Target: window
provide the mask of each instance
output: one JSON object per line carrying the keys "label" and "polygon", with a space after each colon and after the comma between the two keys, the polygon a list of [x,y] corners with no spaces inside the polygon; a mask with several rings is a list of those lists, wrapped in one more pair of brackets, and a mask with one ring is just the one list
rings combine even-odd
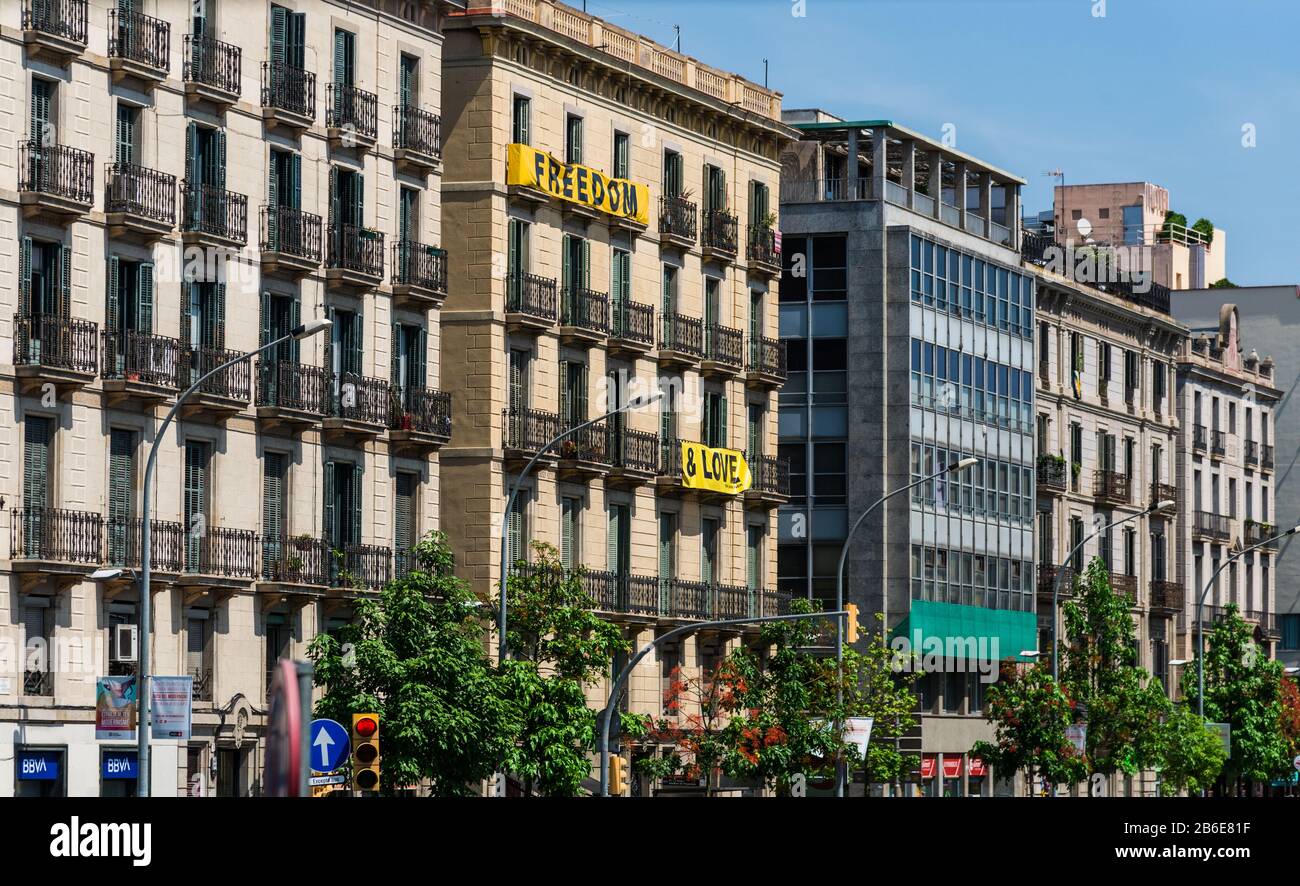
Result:
{"label": "window", "polygon": [[703,433],[705,446],[714,447],[726,447],[728,438],[727,431],[727,399],[725,395],[716,391],[706,391],[704,399]]}
{"label": "window", "polygon": [[292,628],[285,614],[272,612],[265,615],[266,663],[266,691],[269,698],[275,665],[279,659],[292,657]]}
{"label": "window", "polygon": [[518,310],[523,300],[525,279],[530,267],[530,224],[518,219],[510,219],[508,223],[507,268],[507,310]]}
{"label": "window", "polygon": [[55,126],[55,116],[53,107],[56,90],[56,83],[33,76],[31,84],[31,96],[29,124],[29,139],[44,144],[57,141]]}
{"label": "window", "polygon": [[563,496],[561,500],[561,539],[560,550],[561,564],[565,570],[573,570],[581,561],[579,553],[580,536],[579,531],[579,516],[581,509],[581,502],[577,497]]}
{"label": "window", "polygon": [[140,108],[119,101],[117,107],[115,150],[115,162],[122,165],[139,165],[141,162],[139,136],[139,128]]}
{"label": "window", "polygon": [[22,617],[25,630],[24,651],[23,695],[53,696],[53,671],[56,666],[51,648],[51,631],[54,615],[50,610],[50,601],[41,598],[29,597],[24,599],[22,607]]}
{"label": "window", "polygon": [[612,163],[613,177],[619,179],[630,179],[630,139],[629,134],[615,131],[613,139],[613,154]]}
{"label": "window", "polygon": [[[271,149],[268,176],[268,204],[275,208],[299,209],[301,205],[301,156],[290,151]],[[278,214],[273,214],[269,220],[268,241],[271,246],[278,246]],[[286,236],[296,234],[296,231],[285,231]]]}
{"label": "window", "polygon": [[762,525],[754,524],[747,527],[746,542],[746,582],[748,589],[757,590],[763,587],[765,578],[762,555],[765,530]]}
{"label": "window", "polygon": [[108,547],[109,563],[123,566],[134,549],[132,545],[135,510],[136,464],[136,437],[133,431],[114,427],[110,433],[110,444],[108,474]]}
{"label": "window", "polygon": [[512,136],[512,142],[522,144],[529,144],[531,102],[529,98],[521,95],[515,95],[513,101]]}
{"label": "window", "polygon": [[704,583],[710,585],[718,584],[720,579],[718,554],[719,522],[716,518],[706,518],[701,520],[701,561],[700,580]]}
{"label": "window", "polygon": [[575,164],[582,164],[583,150],[583,117],[571,114],[566,117],[566,132],[565,151],[566,163]]}
{"label": "window", "polygon": [[194,696],[195,701],[212,701],[213,639],[211,612],[205,609],[190,610],[186,622],[186,673],[193,678]]}
{"label": "window", "polygon": [[287,470],[288,458],[282,453],[266,452],[263,459],[262,546],[263,568],[267,578],[286,578],[280,567],[288,562],[285,549],[286,531],[288,521]]}
{"label": "window", "polygon": [[617,575],[627,575],[630,569],[630,508],[627,504],[616,503],[610,505],[608,511],[607,546],[607,570]]}
{"label": "window", "polygon": [[528,559],[528,552],[524,540],[527,536],[527,493],[521,490],[514,500],[511,510],[508,517],[506,538],[507,556],[507,562],[513,565]]}
{"label": "window", "polygon": [[270,60],[273,65],[286,65],[293,68],[302,69],[305,63],[305,13],[297,13],[276,5],[271,5]]}
{"label": "window", "polygon": [[396,473],[395,484],[394,525],[394,549],[396,572],[398,576],[407,574],[415,564],[412,551],[420,536],[419,520],[417,509],[417,494],[419,479],[416,474],[404,471]]}
{"label": "window", "polygon": [[1288,650],[1300,649],[1300,614],[1282,614],[1280,618],[1281,639],[1280,648]]}
{"label": "window", "polygon": [[355,86],[356,51],[355,46],[356,36],[350,31],[335,27],[334,34],[333,74],[335,109],[337,111],[350,104],[350,98],[343,95],[343,89]]}
{"label": "window", "polygon": [[183,502],[183,524],[186,534],[186,567],[188,571],[203,571],[206,547],[207,517],[209,505],[209,472],[210,445],[204,441],[186,440],[184,452]]}
{"label": "window", "polygon": [[403,108],[412,108],[418,106],[419,92],[418,72],[419,58],[403,52],[400,57],[398,92],[399,105]]}
{"label": "window", "polygon": [[684,185],[683,163],[681,154],[670,150],[665,150],[663,164],[664,183],[663,188],[665,197],[679,197],[682,193]]}
{"label": "window", "polygon": [[[587,365],[577,361],[561,360],[559,365],[560,377],[560,418],[563,427],[568,428],[574,427],[588,420],[587,373]],[[561,444],[563,453],[566,444]]]}

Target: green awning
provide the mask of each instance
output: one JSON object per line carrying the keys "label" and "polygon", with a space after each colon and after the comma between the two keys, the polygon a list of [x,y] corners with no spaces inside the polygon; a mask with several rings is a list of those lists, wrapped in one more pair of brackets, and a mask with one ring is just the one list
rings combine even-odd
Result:
{"label": "green awning", "polygon": [[1037,649],[1037,626],[1035,613],[1007,610],[1001,610],[933,601],[913,600],[909,613],[892,633],[892,637],[905,636],[912,645],[913,654],[924,656],[939,648],[941,657],[948,658],[957,653],[968,660],[999,661],[1011,658],[1017,661],[1032,661],[1032,658],[1019,656],[1021,652]]}

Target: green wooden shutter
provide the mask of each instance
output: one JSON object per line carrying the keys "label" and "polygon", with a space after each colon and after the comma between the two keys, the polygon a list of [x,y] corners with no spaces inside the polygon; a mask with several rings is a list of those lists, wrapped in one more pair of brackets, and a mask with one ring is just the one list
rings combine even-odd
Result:
{"label": "green wooden shutter", "polygon": [[574,275],[572,242],[573,238],[568,234],[563,234],[562,239],[562,269],[561,288],[566,295],[574,286]]}
{"label": "green wooden shutter", "polygon": [[415,475],[408,472],[401,472],[396,477],[395,525],[394,530],[394,547],[400,563],[409,563],[411,559],[409,555],[415,543],[415,490],[416,486]]}
{"label": "green wooden shutter", "polygon": [[52,436],[52,421],[49,417],[29,415],[24,418],[25,427],[24,442],[24,473],[23,504],[26,509],[42,509],[50,506],[50,486],[49,482],[50,462],[50,448]]}
{"label": "green wooden shutter", "polygon": [[526,399],[524,369],[525,356],[524,352],[513,349],[510,353],[509,394],[509,408],[511,412],[517,414],[522,412],[525,407]]}
{"label": "green wooden shutter", "polygon": [[667,580],[674,577],[673,548],[675,529],[674,515],[670,513],[661,513],[660,519],[659,558],[658,567],[660,580]]}
{"label": "green wooden shutter", "polygon": [[716,548],[718,528],[717,520],[707,518],[702,521],[701,581],[709,585],[715,584],[717,580]]}
{"label": "green wooden shutter", "polygon": [[728,399],[724,393],[719,399],[719,414],[718,418],[719,432],[719,437],[715,444],[716,446],[727,447],[729,443],[728,424]]}
{"label": "green wooden shutter", "polygon": [[584,362],[571,363],[571,371],[575,376],[574,384],[575,388],[575,400],[573,407],[575,424],[586,421],[589,415],[587,373],[588,367]]}
{"label": "green wooden shutter", "polygon": [[350,364],[349,371],[359,375],[363,374],[364,360],[364,332],[365,328],[362,308],[358,308],[352,315],[350,342]]}
{"label": "green wooden shutter", "polygon": [[567,571],[573,570],[575,566],[575,554],[576,512],[577,500],[571,497],[563,497],[561,501],[561,565]]}
{"label": "green wooden shutter", "polygon": [[402,325],[397,322],[393,322],[391,329],[390,379],[393,386],[403,397],[403,403],[406,403],[404,386],[401,370],[401,362],[403,338],[402,331]]}
{"label": "green wooden shutter", "polygon": [[360,544],[362,540],[362,486],[363,474],[362,467],[359,463],[353,465],[351,479],[351,512],[349,516],[349,529],[350,539],[353,544]]}
{"label": "green wooden shutter", "polygon": [[285,456],[280,453],[266,453],[264,460],[262,518],[263,558],[272,562],[279,562],[282,556],[285,531]]}
{"label": "green wooden shutter", "polygon": [[284,63],[286,59],[287,29],[288,9],[272,4],[271,9],[270,51],[270,62],[275,63]]}
{"label": "green wooden shutter", "polygon": [[187,441],[185,445],[185,470],[183,495],[184,501],[184,530],[186,534],[187,568],[194,569],[200,567],[203,538],[194,531],[196,527],[196,517],[206,521],[206,446],[203,442]]}
{"label": "green wooden shutter", "polygon": [[286,50],[286,62],[296,68],[303,69],[305,62],[305,13],[290,13],[287,17]]}
{"label": "green wooden shutter", "polygon": [[202,181],[201,172],[198,163],[198,139],[197,126],[196,122],[191,121],[186,125],[185,148],[185,166],[186,176],[192,184]]}
{"label": "green wooden shutter", "polygon": [[524,498],[524,492],[515,498],[513,507],[508,515],[507,530],[507,546],[508,562],[512,568],[518,562],[527,558],[523,548]]}
{"label": "green wooden shutter", "polygon": [[572,393],[570,387],[571,378],[569,370],[570,362],[562,359],[559,363],[559,411],[562,424],[566,429],[573,423],[570,411],[572,403]]}
{"label": "green wooden shutter", "polygon": [[421,326],[417,331],[416,340],[417,351],[414,362],[414,373],[410,380],[410,384],[415,388],[423,388],[427,386],[427,355],[428,349],[427,330]]}
{"label": "green wooden shutter", "polygon": [[[301,304],[298,298],[290,298],[289,303],[289,311],[290,329],[297,328],[301,323]],[[295,338],[288,342],[289,361],[296,365],[300,363],[301,356],[300,351],[301,342]]]}
{"label": "green wooden shutter", "polygon": [[154,266],[150,261],[137,264],[136,285],[136,330],[142,333],[151,334],[153,330],[154,288]]}
{"label": "green wooden shutter", "polygon": [[129,106],[119,103],[117,107],[115,158],[118,164],[132,164],[136,163],[135,152],[135,139],[134,135],[135,121],[134,110]]}
{"label": "green wooden shutter", "polygon": [[19,293],[19,312],[28,315],[36,314],[31,301],[32,253],[32,238],[23,235],[20,242]]}
{"label": "green wooden shutter", "polygon": [[610,573],[621,574],[621,563],[619,555],[620,519],[621,505],[610,505],[607,514],[607,557],[606,568]]}
{"label": "green wooden shutter", "polygon": [[226,146],[226,132],[220,129],[213,131],[212,136],[214,144],[214,149],[211,153],[215,167],[213,171],[214,177],[211,181],[216,187],[224,189],[226,185],[226,171],[227,167]]}
{"label": "green wooden shutter", "polygon": [[269,218],[271,225],[269,241],[274,249],[278,242],[275,232],[277,218],[274,210],[281,205],[280,196],[283,191],[281,180],[281,172],[283,153],[272,149],[268,169],[267,189],[268,195],[267,202],[270,209]]}
{"label": "green wooden shutter", "polygon": [[107,299],[105,324],[108,331],[113,333],[120,332],[123,326],[122,321],[121,305],[119,288],[120,278],[120,259],[116,256],[110,256],[107,260]]}
{"label": "green wooden shutter", "polygon": [[414,107],[418,104],[417,99],[417,87],[418,59],[404,53],[400,58],[399,104],[404,108]]}
{"label": "green wooden shutter", "polygon": [[761,550],[762,528],[758,526],[749,526],[747,532],[746,573],[747,586],[752,590],[762,589],[763,579],[761,569]]}
{"label": "green wooden shutter", "polygon": [[[272,318],[273,312],[272,295],[267,291],[262,291],[260,301],[260,318],[259,346],[266,346],[274,337],[273,322]],[[265,358],[269,361],[273,360],[273,355],[268,354]]]}
{"label": "green wooden shutter", "polygon": [[756,405],[751,405],[748,412],[748,454],[751,458],[761,455],[763,451],[763,430],[762,425],[763,413],[762,408]]}
{"label": "green wooden shutter", "polygon": [[341,242],[337,228],[338,224],[342,221],[342,214],[339,190],[339,172],[337,167],[331,165],[329,169],[328,184],[328,216],[327,220],[329,235],[332,239],[332,245],[336,253],[341,249]]}
{"label": "green wooden shutter", "polygon": [[44,146],[46,139],[46,132],[47,126],[50,122],[50,112],[52,89],[52,84],[46,80],[33,78],[31,91],[30,124],[30,139]]}
{"label": "green wooden shutter", "polygon": [[[339,543],[336,522],[336,478],[337,462],[329,461],[324,463],[323,480],[323,529],[327,545],[332,549],[337,548]],[[330,559],[332,564],[334,558],[331,555]]]}
{"label": "green wooden shutter", "polygon": [[225,348],[225,329],[226,315],[225,311],[226,283],[216,283],[211,285],[211,291],[213,296],[212,313],[212,325],[211,347],[221,350]]}
{"label": "green wooden shutter", "polygon": [[286,194],[282,194],[281,199],[285,201],[283,205],[287,205],[296,210],[301,209],[301,155],[294,153],[289,155],[289,173],[291,181]]}
{"label": "green wooden shutter", "polygon": [[58,310],[59,316],[66,319],[72,317],[71,303],[72,287],[71,281],[72,263],[72,247],[64,245],[59,248],[59,271]]}
{"label": "green wooden shutter", "polygon": [[109,531],[109,563],[123,565],[127,560],[132,536],[131,525],[134,515],[134,460],[135,448],[133,432],[123,429],[112,429],[110,437],[108,507]]}

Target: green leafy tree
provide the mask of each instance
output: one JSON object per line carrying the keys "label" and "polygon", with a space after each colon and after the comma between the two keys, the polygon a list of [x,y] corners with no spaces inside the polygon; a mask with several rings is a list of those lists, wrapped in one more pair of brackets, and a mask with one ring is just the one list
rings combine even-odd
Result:
{"label": "green leafy tree", "polygon": [[358,600],[353,621],[330,633],[318,634],[308,649],[316,684],[325,690],[315,708],[316,715],[350,725],[352,713],[370,711],[380,713],[383,757],[381,790],[391,794],[395,788],[427,781],[434,795],[444,796],[471,795],[476,783],[492,774],[505,756],[509,745],[508,713],[497,678],[483,649],[484,627],[477,610],[479,602],[467,585],[453,575],[453,556],[442,533],[430,533],[415,546],[411,573],[388,584],[376,600]]}
{"label": "green leafy tree", "polygon": [[597,741],[597,712],[587,705],[586,689],[603,679],[615,654],[631,648],[617,627],[593,613],[594,601],[584,592],[581,574],[564,570],[554,547],[534,541],[535,561],[508,578],[507,639],[510,656],[500,667],[501,686],[509,707],[513,742],[506,756],[506,769],[522,778],[526,795],[569,796],[579,794],[583,780],[591,775],[591,757]]}
{"label": "green leafy tree", "polygon": [[1094,558],[1077,586],[1077,596],[1063,605],[1066,639],[1060,676],[1063,692],[1086,712],[1086,757],[1092,771],[1110,774],[1120,771],[1131,775],[1158,762],[1157,731],[1170,706],[1163,687],[1136,664],[1136,645],[1130,599],[1112,591],[1108,566],[1099,558]]}
{"label": "green leafy tree", "polygon": [[1213,783],[1222,769],[1226,755],[1219,735],[1207,727],[1194,708],[1181,703],[1172,707],[1168,716],[1158,731],[1160,778],[1160,791],[1162,796],[1174,796],[1186,791],[1197,793]]}
{"label": "green leafy tree", "polygon": [[1168,209],[1162,228],[1157,235],[1157,242],[1181,241],[1184,237],[1183,230],[1187,228],[1188,223],[1185,215]]}
{"label": "green leafy tree", "polygon": [[1225,289],[1237,288],[1237,285],[1227,278],[1221,278],[1210,285],[1210,288],[1217,289]]}
{"label": "green leafy tree", "polygon": [[[1283,729],[1283,667],[1280,662],[1268,659],[1252,640],[1252,628],[1241,619],[1237,607],[1229,603],[1224,616],[1206,634],[1204,713],[1208,721],[1228,723],[1231,728],[1231,753],[1224,766],[1223,777],[1230,782],[1242,779],[1268,780],[1289,774],[1291,766],[1290,746]],[[1200,655],[1199,648],[1197,662],[1183,671],[1183,694],[1191,706],[1197,706],[1199,697],[1198,674]]]}
{"label": "green leafy tree", "polygon": [[1074,722],[1074,706],[1045,665],[1021,666],[1009,660],[1003,664],[999,680],[986,689],[985,717],[995,728],[995,741],[978,741],[970,752],[1004,776],[1019,771],[1024,772],[1030,786],[1036,785],[1040,777],[1052,785],[1077,783],[1087,776],[1088,770],[1082,755],[1067,736],[1067,730]]}
{"label": "green leafy tree", "polygon": [[1192,229],[1203,235],[1207,244],[1212,244],[1214,235],[1214,224],[1208,219],[1203,217],[1198,219],[1192,224]]}

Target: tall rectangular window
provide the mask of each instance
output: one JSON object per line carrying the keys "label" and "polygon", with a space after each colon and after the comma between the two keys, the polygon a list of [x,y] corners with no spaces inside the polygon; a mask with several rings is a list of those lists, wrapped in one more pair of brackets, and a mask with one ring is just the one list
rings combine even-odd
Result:
{"label": "tall rectangular window", "polygon": [[185,444],[183,490],[183,522],[186,535],[186,566],[188,571],[202,571],[208,522],[209,496],[209,467],[210,445],[203,441],[187,440]]}
{"label": "tall rectangular window", "polygon": [[630,136],[623,132],[615,132],[613,139],[613,160],[612,165],[614,177],[620,179],[630,179]]}
{"label": "tall rectangular window", "polygon": [[288,520],[287,509],[287,468],[288,458],[282,453],[268,452],[264,455],[263,462],[262,537],[264,572],[276,573],[285,553],[284,548]]}
{"label": "tall rectangular window", "polygon": [[566,163],[575,164],[581,164],[583,155],[583,126],[584,122],[581,116],[571,114],[566,116],[566,130],[565,151]]}
{"label": "tall rectangular window", "polygon": [[115,428],[110,431],[110,445],[108,475],[108,523],[107,530],[109,563],[116,565],[125,565],[135,552],[134,542],[135,494],[136,472],[136,434],[131,430]]}
{"label": "tall rectangular window", "polygon": [[407,573],[414,566],[412,553],[419,536],[417,505],[418,476],[411,472],[397,472],[396,479],[394,514],[394,541],[395,563],[399,576]]}
{"label": "tall rectangular window", "polygon": [[529,144],[531,101],[527,96],[515,95],[513,99],[512,128],[512,143]]}
{"label": "tall rectangular window", "polygon": [[566,496],[561,498],[561,537],[560,551],[561,563],[565,570],[574,570],[581,562],[579,549],[580,541],[579,517],[581,510],[581,501],[575,497]]}

